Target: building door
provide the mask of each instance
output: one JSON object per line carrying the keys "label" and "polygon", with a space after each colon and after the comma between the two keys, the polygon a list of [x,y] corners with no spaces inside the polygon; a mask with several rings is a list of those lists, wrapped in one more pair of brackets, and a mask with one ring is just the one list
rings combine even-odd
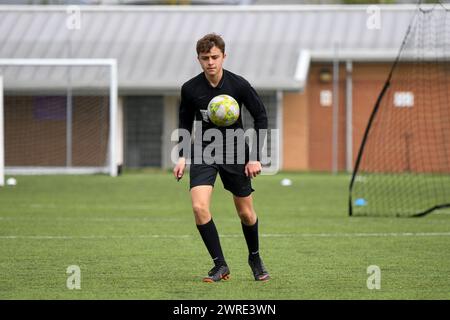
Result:
{"label": "building door", "polygon": [[[266,108],[267,115],[268,121],[268,130],[277,129],[281,129],[278,126],[278,109],[277,98],[276,93],[270,94],[272,93],[265,92],[260,94],[260,97]],[[248,110],[244,107],[242,114],[243,125],[245,130],[249,129],[254,127],[253,123],[253,119]],[[274,141],[272,143],[271,139],[272,135],[268,133],[267,138],[267,156],[274,160],[279,159],[276,155],[272,155],[270,145],[275,151],[279,146],[274,145],[278,142]],[[277,166],[276,161],[270,165],[273,166]]]}
{"label": "building door", "polygon": [[125,143],[124,147],[125,151],[125,166],[130,168],[151,167],[161,167],[162,163],[162,144],[164,105],[163,96],[134,96],[132,97],[126,97],[124,103],[125,129]]}

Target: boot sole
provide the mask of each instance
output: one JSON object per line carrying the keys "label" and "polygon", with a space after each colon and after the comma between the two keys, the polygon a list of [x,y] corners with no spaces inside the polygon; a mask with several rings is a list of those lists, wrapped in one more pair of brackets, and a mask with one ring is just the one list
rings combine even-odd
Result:
{"label": "boot sole", "polygon": [[255,277],[255,281],[264,281],[262,282],[270,280],[270,275],[267,274],[267,275],[260,277],[261,278]]}
{"label": "boot sole", "polygon": [[230,279],[230,274],[224,274],[219,280],[215,281],[213,279],[209,278],[208,277],[203,279],[203,282],[210,283],[217,282],[221,280],[222,280],[226,281]]}

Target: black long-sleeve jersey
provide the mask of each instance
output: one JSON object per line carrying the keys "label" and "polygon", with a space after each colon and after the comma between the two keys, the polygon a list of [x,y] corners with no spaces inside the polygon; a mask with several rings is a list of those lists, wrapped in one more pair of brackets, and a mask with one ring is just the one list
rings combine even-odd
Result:
{"label": "black long-sleeve jersey", "polygon": [[[243,129],[242,118],[242,106],[244,105],[250,113],[254,120],[254,128],[256,132],[257,142],[257,159],[260,160],[261,144],[263,142],[257,139],[265,135],[260,134],[260,129],[268,129],[268,123],[266,109],[263,103],[255,90],[246,79],[240,76],[224,69],[222,78],[216,87],[211,86],[203,72],[183,84],[181,91],[181,99],[179,113],[179,128],[188,130],[192,134],[192,127],[194,120],[202,122],[202,136],[207,129],[214,128],[224,133],[226,129]],[[238,120],[232,125],[225,127],[219,127],[210,121],[207,114],[208,103],[215,97],[223,94],[231,96],[238,102],[241,111]],[[185,156],[182,151],[179,156]]]}

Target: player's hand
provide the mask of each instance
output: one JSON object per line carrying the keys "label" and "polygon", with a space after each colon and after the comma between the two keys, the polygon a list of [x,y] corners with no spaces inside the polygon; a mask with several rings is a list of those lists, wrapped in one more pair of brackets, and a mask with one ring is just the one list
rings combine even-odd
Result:
{"label": "player's hand", "polygon": [[180,157],[182,158],[179,158],[178,162],[173,170],[173,173],[175,177],[177,180],[178,181],[183,177],[185,168],[186,166],[186,160],[184,157]]}
{"label": "player's hand", "polygon": [[245,169],[245,173],[247,177],[253,178],[260,174],[262,169],[261,163],[258,161],[250,161],[246,164]]}

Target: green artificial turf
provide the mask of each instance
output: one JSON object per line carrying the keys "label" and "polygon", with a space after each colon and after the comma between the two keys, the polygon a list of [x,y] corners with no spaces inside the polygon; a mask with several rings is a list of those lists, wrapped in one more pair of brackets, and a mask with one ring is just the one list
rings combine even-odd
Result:
{"label": "green artificial turf", "polygon": [[[436,212],[421,218],[348,217],[348,175],[338,175],[286,172],[271,176],[258,176],[253,182],[255,207],[259,218],[260,252],[273,279],[262,283],[254,281],[247,263],[247,248],[230,193],[224,190],[219,177],[213,195],[211,210],[221,237],[222,247],[231,271],[231,280],[211,284],[200,281],[213,264],[196,229],[190,204],[187,176],[177,183],[170,173],[161,171],[127,172],[116,178],[101,175],[85,176],[17,176],[17,186],[0,188],[0,299],[450,299],[450,215],[448,211]],[[81,289],[67,289],[67,266],[78,265],[81,272]],[[381,273],[381,288],[369,290],[367,284],[370,275],[366,269],[372,265],[379,266]],[[292,186],[281,186],[282,178],[291,178]]]}

